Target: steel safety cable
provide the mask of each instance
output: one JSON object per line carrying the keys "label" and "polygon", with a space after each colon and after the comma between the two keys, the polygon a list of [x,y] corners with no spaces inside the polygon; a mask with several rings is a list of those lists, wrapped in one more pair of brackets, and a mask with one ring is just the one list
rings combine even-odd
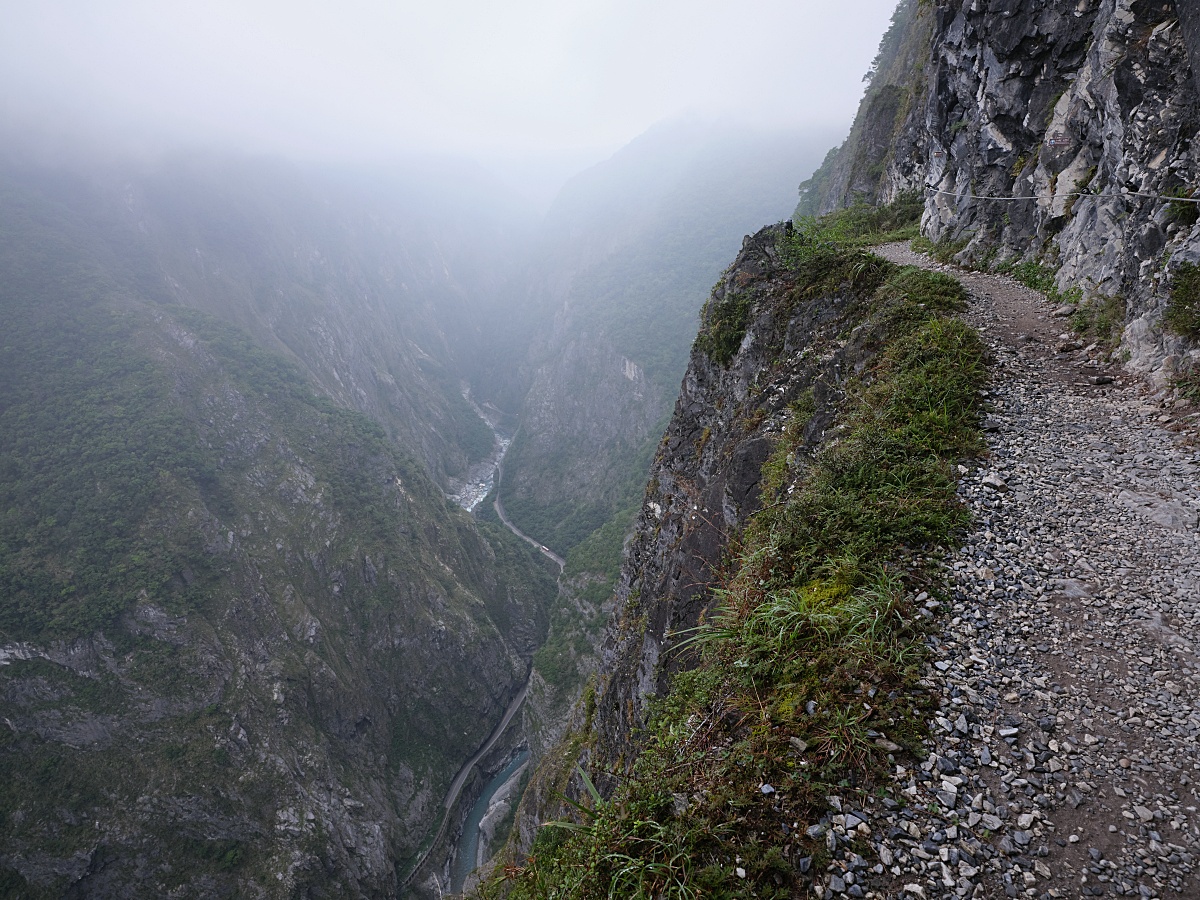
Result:
{"label": "steel safety cable", "polygon": [[[1116,194],[1099,194],[1091,192],[1076,191],[1060,195],[1066,197],[1138,197],[1183,202],[1200,203],[1200,198],[1173,196],[1130,191],[1122,191]],[[955,192],[942,190],[926,186],[926,190],[936,194],[951,196],[961,199],[968,199],[1018,202],[1019,201],[1049,199],[1045,197],[1033,195],[1029,196],[1004,197],[996,196],[985,196],[969,194],[961,195]]]}

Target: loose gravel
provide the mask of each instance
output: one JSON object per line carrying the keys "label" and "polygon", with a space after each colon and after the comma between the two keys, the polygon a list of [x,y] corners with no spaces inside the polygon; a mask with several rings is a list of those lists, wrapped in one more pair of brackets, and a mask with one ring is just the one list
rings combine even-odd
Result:
{"label": "loose gravel", "polygon": [[[1195,637],[1200,630],[1200,450],[1195,439],[1196,412],[1172,404],[1105,364],[1095,347],[1080,347],[1046,298],[1008,279],[953,270],[972,294],[971,321],[990,345],[996,366],[986,429],[992,451],[978,468],[963,471],[959,492],[974,514],[976,529],[947,562],[949,596],[922,599],[922,613],[936,621],[929,669],[921,683],[937,705],[927,757],[917,766],[896,765],[893,796],[856,808],[832,796],[829,815],[808,833],[825,839],[832,859],[822,884],[825,898],[1065,898],[1103,896],[1200,898],[1200,751],[1200,664]],[[876,251],[895,261],[945,269],[899,244]]]}

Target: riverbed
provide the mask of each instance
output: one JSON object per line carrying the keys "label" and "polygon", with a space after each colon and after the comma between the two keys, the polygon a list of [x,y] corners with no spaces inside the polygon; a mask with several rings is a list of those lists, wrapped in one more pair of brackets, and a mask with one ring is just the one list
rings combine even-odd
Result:
{"label": "riverbed", "polygon": [[[471,809],[464,824],[462,835],[457,847],[451,870],[451,893],[461,893],[464,885],[473,870],[486,861],[480,857],[480,824],[488,812],[493,798],[512,778],[517,777],[529,759],[529,753],[526,749],[520,753],[486,785],[483,792]],[[518,798],[512,796],[508,802],[515,803]]]}
{"label": "riverbed", "polygon": [[482,408],[473,401],[468,392],[464,392],[464,397],[483,421],[489,426],[495,438],[495,442],[492,453],[485,459],[471,466],[458,488],[449,494],[450,499],[468,511],[473,511],[493,489],[499,468],[512,442],[512,436],[508,434],[498,427],[499,411]]}

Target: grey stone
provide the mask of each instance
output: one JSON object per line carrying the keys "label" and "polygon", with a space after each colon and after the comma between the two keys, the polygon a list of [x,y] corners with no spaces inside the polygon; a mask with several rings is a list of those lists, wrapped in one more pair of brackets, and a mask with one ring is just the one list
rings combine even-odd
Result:
{"label": "grey stone", "polygon": [[989,473],[980,480],[983,486],[995,491],[1003,492],[1008,490],[1008,486],[1004,479],[993,473]]}

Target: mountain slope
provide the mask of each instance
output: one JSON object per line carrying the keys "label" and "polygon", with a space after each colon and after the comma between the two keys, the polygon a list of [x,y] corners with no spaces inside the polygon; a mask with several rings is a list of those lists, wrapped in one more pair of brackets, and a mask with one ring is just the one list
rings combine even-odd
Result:
{"label": "mountain slope", "polygon": [[422,171],[347,173],[298,170],[281,162],[195,157],[170,158],[155,164],[85,164],[57,169],[9,160],[0,170],[6,207],[13,211],[6,224],[14,231],[29,227],[21,212],[41,220],[38,228],[62,231],[66,245],[83,248],[112,276],[150,300],[194,307],[245,329],[262,346],[289,358],[332,400],[370,415],[422,460],[440,482],[491,451],[491,433],[462,397],[463,359],[472,359],[480,343],[477,309],[487,307],[520,238],[519,214],[479,187],[473,205]]}
{"label": "mountain slope", "polygon": [[[329,399],[306,369],[255,340],[255,310],[238,304],[256,290],[233,270],[211,267],[207,302],[251,317],[247,329],[171,302],[170,257],[103,217],[112,210],[56,176],[47,190],[29,190],[37,179],[9,182],[0,252],[0,355],[0,700],[5,726],[0,738],[0,876],[5,892],[26,896],[395,896],[398,870],[417,850],[456,768],[475,751],[525,682],[531,655],[541,641],[553,581],[514,537],[476,524],[447,501],[423,464],[374,421]],[[318,358],[309,369],[336,377]]]}

